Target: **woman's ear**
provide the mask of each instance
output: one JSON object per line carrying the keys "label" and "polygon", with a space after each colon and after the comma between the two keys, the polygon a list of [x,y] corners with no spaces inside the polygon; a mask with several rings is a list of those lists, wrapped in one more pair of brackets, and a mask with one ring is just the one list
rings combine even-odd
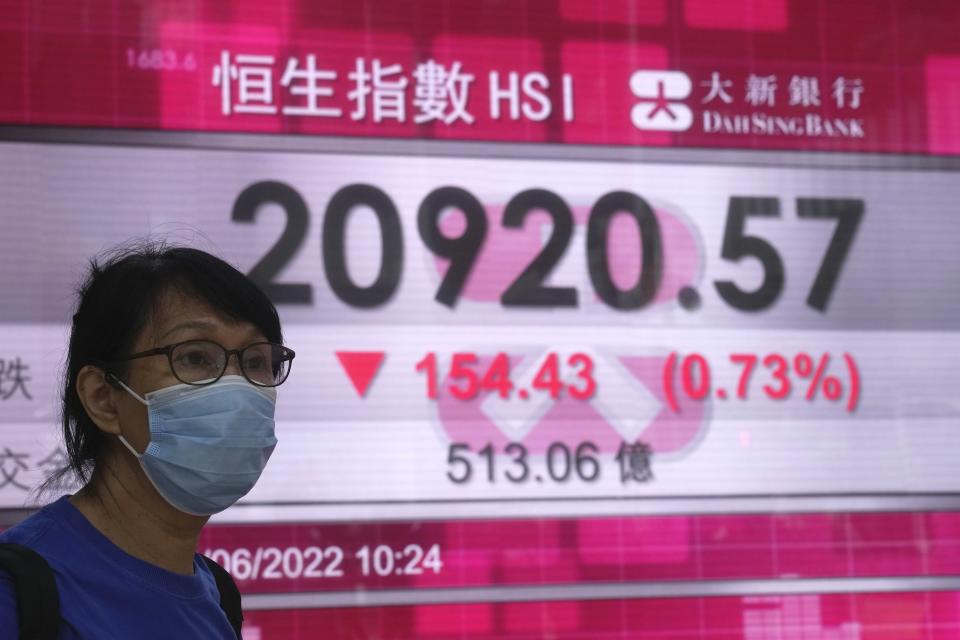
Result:
{"label": "woman's ear", "polygon": [[76,390],[85,411],[98,428],[107,433],[121,435],[119,413],[116,398],[115,387],[116,383],[107,378],[112,378],[112,374],[108,374],[98,367],[87,365],[82,368],[77,377]]}

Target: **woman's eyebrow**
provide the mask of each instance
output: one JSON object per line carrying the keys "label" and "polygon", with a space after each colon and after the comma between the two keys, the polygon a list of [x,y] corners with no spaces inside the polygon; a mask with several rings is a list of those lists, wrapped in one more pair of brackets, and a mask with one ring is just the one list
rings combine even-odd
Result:
{"label": "woman's eyebrow", "polygon": [[212,322],[200,320],[190,320],[178,324],[162,335],[161,339],[165,338],[174,332],[186,329],[214,329],[217,325]]}

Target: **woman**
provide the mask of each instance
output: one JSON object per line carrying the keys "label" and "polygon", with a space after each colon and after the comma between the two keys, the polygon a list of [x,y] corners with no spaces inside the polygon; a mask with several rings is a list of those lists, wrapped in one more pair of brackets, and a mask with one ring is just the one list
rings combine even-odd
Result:
{"label": "woman", "polygon": [[[275,446],[274,425],[275,387],[286,379],[295,352],[283,347],[279,317],[272,303],[246,276],[221,260],[199,250],[148,245],[120,251],[99,264],[96,260],[79,292],[79,305],[73,320],[63,391],[63,429],[70,467],[83,486],[76,494],[57,500],[0,536],[0,542],[16,542],[41,554],[53,570],[60,601],[60,639],[104,638],[236,638],[235,632],[224,613],[213,574],[196,551],[200,532],[210,515],[226,509],[253,488]],[[17,606],[10,576],[0,571],[0,639],[17,638]]]}

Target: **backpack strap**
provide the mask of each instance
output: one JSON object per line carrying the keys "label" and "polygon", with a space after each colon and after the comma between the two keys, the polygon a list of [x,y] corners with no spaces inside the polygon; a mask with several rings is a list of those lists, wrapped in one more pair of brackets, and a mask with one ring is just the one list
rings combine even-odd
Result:
{"label": "backpack strap", "polygon": [[238,640],[242,638],[241,631],[243,620],[241,595],[234,581],[228,572],[214,560],[201,554],[201,556],[214,576],[220,596],[220,607],[225,613],[236,634]]}
{"label": "backpack strap", "polygon": [[52,569],[43,557],[31,549],[15,543],[1,543],[0,548],[0,567],[9,572],[13,580],[16,595],[20,638],[34,640],[56,640],[59,630],[59,595]]}

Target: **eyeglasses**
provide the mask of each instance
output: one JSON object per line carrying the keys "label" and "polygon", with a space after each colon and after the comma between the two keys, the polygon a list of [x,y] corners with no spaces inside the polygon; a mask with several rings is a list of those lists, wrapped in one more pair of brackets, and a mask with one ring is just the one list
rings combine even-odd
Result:
{"label": "eyeglasses", "polygon": [[257,386],[274,387],[283,383],[288,377],[295,352],[287,347],[269,342],[255,342],[241,349],[228,350],[217,342],[207,340],[190,340],[133,354],[105,364],[112,364],[162,354],[167,356],[173,374],[181,383],[202,386],[214,383],[224,375],[230,355],[236,354],[241,372],[246,379]]}

